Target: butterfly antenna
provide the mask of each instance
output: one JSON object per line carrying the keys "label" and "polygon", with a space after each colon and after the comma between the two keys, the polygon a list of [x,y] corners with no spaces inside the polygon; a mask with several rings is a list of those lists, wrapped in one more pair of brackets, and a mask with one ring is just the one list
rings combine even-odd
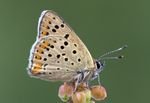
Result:
{"label": "butterfly antenna", "polygon": [[107,56],[114,53],[121,51],[128,47],[129,46],[125,45],[117,49],[106,53],[101,56],[100,57],[98,60],[102,60],[111,59],[121,59],[125,56],[122,55],[113,57],[105,57]]}

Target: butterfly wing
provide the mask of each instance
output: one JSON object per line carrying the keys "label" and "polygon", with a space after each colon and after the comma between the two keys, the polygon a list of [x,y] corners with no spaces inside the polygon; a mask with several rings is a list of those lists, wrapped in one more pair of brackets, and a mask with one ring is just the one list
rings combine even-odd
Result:
{"label": "butterfly wing", "polygon": [[32,48],[30,53],[29,66],[28,65],[29,74],[35,77],[47,80],[56,81],[69,81],[73,79],[73,77],[77,75],[77,71],[84,70],[94,69],[94,63],[92,58],[91,55],[86,47],[83,43],[78,37],[75,33],[57,14],[52,11],[43,11],[39,20],[38,29],[38,34],[37,39]]}

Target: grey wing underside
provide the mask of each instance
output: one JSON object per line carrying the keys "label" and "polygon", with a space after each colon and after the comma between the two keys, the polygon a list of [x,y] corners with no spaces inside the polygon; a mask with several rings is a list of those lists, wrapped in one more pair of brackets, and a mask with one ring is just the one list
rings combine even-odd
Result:
{"label": "grey wing underside", "polygon": [[38,25],[38,34],[36,42],[33,45],[30,52],[29,64],[27,69],[29,74],[33,77],[52,81],[69,81],[73,79],[77,74],[77,71],[87,70],[91,70],[95,67],[92,56],[91,55],[88,50],[84,44],[75,33],[57,14],[52,11],[46,10],[47,11],[43,11],[40,17]]}

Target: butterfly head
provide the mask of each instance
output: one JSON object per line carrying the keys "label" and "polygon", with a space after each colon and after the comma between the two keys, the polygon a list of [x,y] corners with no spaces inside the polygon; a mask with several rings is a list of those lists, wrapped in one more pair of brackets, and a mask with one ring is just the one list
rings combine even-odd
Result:
{"label": "butterfly head", "polygon": [[127,49],[127,45],[126,45],[122,46],[122,47],[112,51],[108,52],[104,54],[98,59],[95,61],[95,66],[96,64],[95,70],[92,77],[92,80],[98,77],[100,72],[102,71],[105,65],[105,60],[116,59],[121,59],[125,56],[120,55],[118,56],[114,56],[110,57],[112,56],[109,57],[108,55],[115,53],[119,51],[121,51],[125,49],[126,47]]}
{"label": "butterfly head", "polygon": [[96,72],[100,73],[103,69],[105,65],[105,61],[96,60]]}
{"label": "butterfly head", "polygon": [[103,69],[105,65],[105,61],[96,60],[95,63],[96,67],[95,65],[95,70],[92,76],[91,80],[92,80],[96,79],[99,75],[100,73]]}

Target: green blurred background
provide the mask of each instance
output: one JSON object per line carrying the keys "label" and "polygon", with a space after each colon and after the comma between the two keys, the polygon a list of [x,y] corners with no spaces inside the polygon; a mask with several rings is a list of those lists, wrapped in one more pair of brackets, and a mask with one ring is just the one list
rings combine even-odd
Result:
{"label": "green blurred background", "polygon": [[26,68],[28,64],[28,59],[29,53],[31,46],[34,42],[37,34],[37,25],[40,14],[43,10],[48,9],[56,11],[59,15],[63,17],[66,22],[73,28],[89,49],[94,58],[96,58],[100,56],[106,52],[117,48],[125,44],[129,46],[127,50],[120,52],[126,56],[123,60],[116,61],[112,60],[106,62],[106,66],[104,70],[101,75],[101,81],[103,85],[106,89],[108,94],[108,98],[100,103],[150,103],[150,65],[149,61],[150,45],[150,0],[73,0],[14,0],[0,0],[0,67],[0,103],[61,103],[57,95],[58,89],[61,83],[59,82],[48,82],[37,79],[31,78],[27,75]]}

